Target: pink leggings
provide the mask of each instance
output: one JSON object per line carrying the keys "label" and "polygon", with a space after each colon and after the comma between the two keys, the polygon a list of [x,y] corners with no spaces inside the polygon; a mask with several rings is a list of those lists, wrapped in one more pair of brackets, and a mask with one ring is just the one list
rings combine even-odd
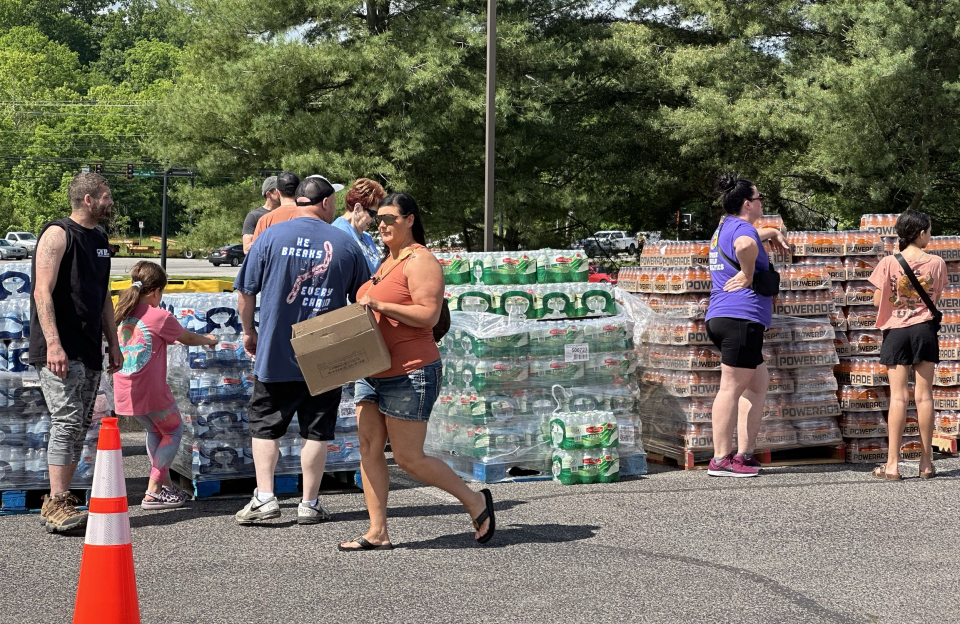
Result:
{"label": "pink leggings", "polygon": [[145,415],[135,415],[136,420],[142,425],[147,432],[146,448],[152,466],[150,475],[150,479],[157,482],[162,482],[166,477],[178,449],[182,434],[183,421],[176,403],[168,409],[161,411],[151,412]]}

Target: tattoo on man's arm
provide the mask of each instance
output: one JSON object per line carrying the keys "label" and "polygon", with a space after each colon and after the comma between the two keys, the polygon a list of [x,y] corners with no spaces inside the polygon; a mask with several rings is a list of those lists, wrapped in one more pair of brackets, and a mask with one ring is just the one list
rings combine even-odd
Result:
{"label": "tattoo on man's arm", "polygon": [[39,321],[45,338],[48,344],[59,343],[60,340],[56,322],[56,316],[53,302],[49,301],[44,298],[36,297],[36,303]]}

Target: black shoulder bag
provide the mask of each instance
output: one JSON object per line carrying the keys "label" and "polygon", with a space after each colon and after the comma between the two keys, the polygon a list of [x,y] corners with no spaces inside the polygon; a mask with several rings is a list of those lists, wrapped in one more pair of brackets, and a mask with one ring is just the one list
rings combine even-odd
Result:
{"label": "black shoulder bag", "polygon": [[[751,289],[760,296],[772,297],[778,295],[780,288],[780,274],[775,270],[773,264],[768,260],[768,269],[763,269],[755,268]],[[726,262],[735,267],[738,271],[742,271],[741,265],[737,262],[725,254],[721,246],[718,235],[717,244],[717,249]]]}
{"label": "black shoulder bag", "polygon": [[924,303],[933,316],[933,327],[936,333],[939,333],[943,315],[941,311],[935,306],[930,297],[921,284],[907,261],[903,257],[900,253],[896,253],[894,256],[902,268],[905,274]]}

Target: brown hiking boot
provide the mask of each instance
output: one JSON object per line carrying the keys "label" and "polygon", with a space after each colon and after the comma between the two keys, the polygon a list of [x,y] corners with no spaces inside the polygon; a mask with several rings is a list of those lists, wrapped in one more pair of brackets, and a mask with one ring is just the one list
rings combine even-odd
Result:
{"label": "brown hiking boot", "polygon": [[75,508],[80,503],[79,499],[70,492],[64,492],[50,496],[44,496],[40,515],[44,519],[46,531],[50,533],[67,531],[85,527],[88,515],[86,511],[80,511]]}

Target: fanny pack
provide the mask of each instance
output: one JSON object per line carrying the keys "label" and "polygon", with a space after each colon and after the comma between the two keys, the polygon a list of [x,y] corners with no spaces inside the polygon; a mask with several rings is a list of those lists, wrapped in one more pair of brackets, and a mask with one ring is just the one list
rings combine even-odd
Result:
{"label": "fanny pack", "polygon": [[941,311],[935,306],[908,263],[901,254],[897,253],[894,256],[898,262],[914,288],[932,315],[934,321],[933,325],[936,332],[939,333],[943,315]]}
{"label": "fanny pack", "polygon": [[[776,296],[779,292],[780,288],[780,275],[774,268],[768,257],[768,269],[755,269],[751,289],[759,295],[769,297]],[[730,264],[735,267],[738,271],[742,270],[740,264],[725,254],[720,244],[718,235],[717,245],[717,249],[723,258]]]}

